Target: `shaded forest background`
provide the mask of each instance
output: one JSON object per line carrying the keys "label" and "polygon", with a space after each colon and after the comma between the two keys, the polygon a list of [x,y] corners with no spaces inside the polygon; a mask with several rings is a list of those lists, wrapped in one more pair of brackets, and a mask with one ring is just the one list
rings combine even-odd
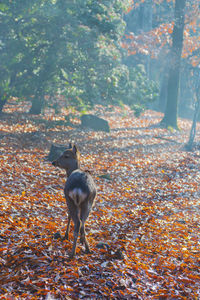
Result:
{"label": "shaded forest background", "polygon": [[[16,101],[24,99],[32,102],[30,113],[39,114],[45,106],[51,106],[58,112],[60,99],[66,102],[66,107],[74,107],[83,113],[96,104],[106,105],[111,104],[128,104],[138,115],[146,108],[152,108],[164,111],[169,97],[175,105],[170,106],[170,111],[176,121],[176,106],[179,98],[179,114],[183,116],[192,117],[196,98],[196,90],[199,74],[198,68],[199,62],[199,1],[152,1],[131,1],[125,0],[101,1],[97,3],[93,1],[52,1],[38,0],[33,2],[24,1],[23,5],[17,1],[1,1],[0,8],[0,57],[0,111],[8,99],[15,97]],[[174,92],[174,86],[168,86],[171,66],[175,66],[180,76],[176,81],[175,88],[178,89],[180,80],[180,93]],[[180,66],[178,57],[173,56],[173,50],[175,54],[179,52],[182,57]],[[176,128],[176,122],[167,121],[166,124]],[[178,36],[177,31],[182,21],[182,30]]]}

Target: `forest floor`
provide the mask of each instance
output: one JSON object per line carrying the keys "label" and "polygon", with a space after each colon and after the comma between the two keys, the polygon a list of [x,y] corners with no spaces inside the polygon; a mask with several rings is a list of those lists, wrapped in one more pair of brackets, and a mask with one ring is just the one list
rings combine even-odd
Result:
{"label": "forest floor", "polygon": [[[28,107],[26,103],[15,105],[11,101],[0,117],[0,267],[0,299],[161,299],[200,299],[200,165],[200,151],[197,147],[193,152],[184,151],[184,146],[188,139],[192,121],[179,119],[179,131],[163,129],[157,126],[162,116],[159,112],[147,111],[137,119],[130,109],[96,107],[95,112],[110,123],[111,133],[97,132],[75,126],[67,126],[60,123],[69,112],[65,110],[55,117],[51,111],[39,116],[32,116],[26,113]],[[63,190],[65,175],[63,171],[54,167],[46,159],[52,143],[68,144],[70,142],[76,143],[81,153],[81,161],[82,169],[90,171],[97,184],[98,192],[95,206],[87,221],[86,230],[92,254],[85,254],[82,246],[78,242],[76,258],[69,260],[68,256],[72,247],[73,231],[71,227],[69,242],[54,238],[55,233],[65,234],[67,219],[67,213]],[[197,140],[200,140],[200,128],[198,124]],[[79,122],[76,117],[73,121],[76,126]]]}

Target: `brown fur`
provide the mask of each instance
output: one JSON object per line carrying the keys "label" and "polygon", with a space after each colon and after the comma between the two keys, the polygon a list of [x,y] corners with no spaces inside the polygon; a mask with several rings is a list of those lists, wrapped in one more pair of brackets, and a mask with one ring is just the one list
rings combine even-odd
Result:
{"label": "brown fur", "polygon": [[63,152],[63,154],[56,160],[52,163],[53,165],[66,170],[67,176],[68,177],[65,186],[64,191],[68,208],[68,220],[67,229],[64,237],[68,239],[71,218],[74,223],[74,239],[72,251],[70,256],[73,257],[76,253],[76,248],[78,236],[80,231],[80,237],[81,243],[85,244],[86,253],[90,252],[89,244],[86,238],[85,229],[85,223],[88,217],[95,200],[96,194],[96,187],[94,182],[90,174],[86,172],[80,171],[80,154],[76,146],[71,146],[70,143],[70,148]]}

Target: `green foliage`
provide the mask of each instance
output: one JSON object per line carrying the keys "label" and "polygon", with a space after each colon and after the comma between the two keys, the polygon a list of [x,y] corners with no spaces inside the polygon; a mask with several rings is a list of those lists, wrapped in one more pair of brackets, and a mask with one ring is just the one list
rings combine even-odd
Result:
{"label": "green foliage", "polygon": [[[73,106],[83,111],[96,104],[103,104],[124,102],[133,106],[133,103],[145,103],[154,98],[154,85],[147,82],[144,72],[137,70],[131,70],[122,63],[123,53],[120,44],[120,40],[124,33],[125,25],[123,18],[123,10],[129,5],[129,0],[104,0],[100,1],[88,0],[53,0],[49,1],[41,0],[30,1],[26,0],[22,2],[15,0],[9,1],[3,0],[0,5],[0,27],[2,38],[0,42],[0,99],[12,97],[25,98],[40,101],[42,105],[51,103],[51,99],[57,94],[62,94],[66,99],[66,105]],[[49,100],[44,101],[45,95],[49,95]]]}
{"label": "green foliage", "polygon": [[[122,77],[120,82],[121,90],[124,94],[123,98],[125,103],[129,105],[135,112],[135,116],[139,116],[141,112],[157,99],[158,95],[158,90],[159,92],[157,85],[154,81],[148,79],[143,65],[138,65],[135,67],[131,67],[124,69],[124,76]],[[125,90],[124,92],[124,88],[125,86]]]}
{"label": "green foliage", "polygon": [[41,35],[43,35],[43,23],[41,22],[39,13],[36,9],[42,5],[42,1],[35,1],[33,5],[28,1],[24,1],[23,5],[17,1],[10,1],[8,5],[4,4],[4,8],[0,20],[1,34],[2,38],[1,42],[0,55],[1,58],[0,63],[0,96],[5,95],[5,93],[7,98],[13,96],[23,98],[39,95],[39,96],[43,95],[48,87],[49,79],[51,75],[51,71],[47,64],[50,57],[49,54],[51,47],[47,43],[47,39]]}

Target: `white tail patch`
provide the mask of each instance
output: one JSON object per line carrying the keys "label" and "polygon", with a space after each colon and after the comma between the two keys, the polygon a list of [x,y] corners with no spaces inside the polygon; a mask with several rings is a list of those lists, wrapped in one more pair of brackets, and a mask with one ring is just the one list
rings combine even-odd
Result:
{"label": "white tail patch", "polygon": [[76,206],[80,206],[81,203],[84,202],[84,201],[87,197],[88,195],[85,193],[79,188],[75,188],[69,192],[69,195],[71,199],[73,199],[74,202]]}

